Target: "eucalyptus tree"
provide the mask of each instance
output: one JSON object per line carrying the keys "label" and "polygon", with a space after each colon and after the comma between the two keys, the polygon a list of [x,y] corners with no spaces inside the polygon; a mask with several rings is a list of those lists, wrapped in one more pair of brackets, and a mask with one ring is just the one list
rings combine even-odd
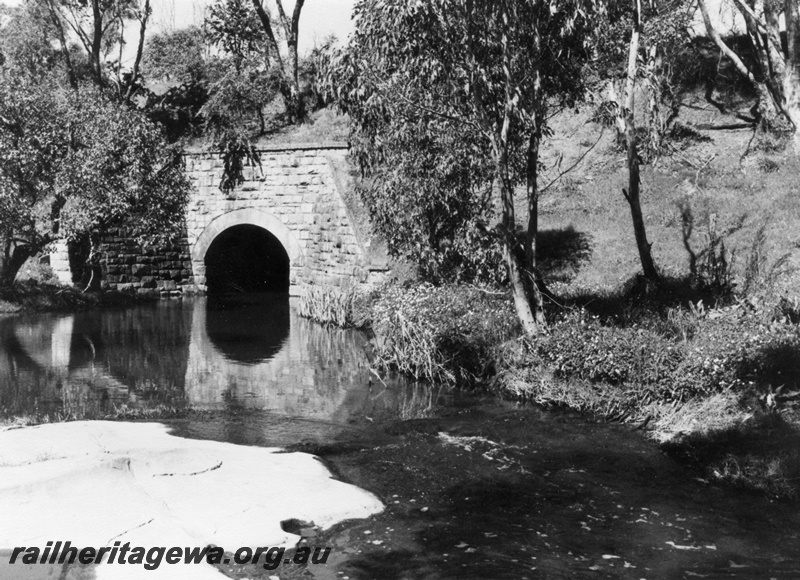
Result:
{"label": "eucalyptus tree", "polygon": [[[760,125],[768,129],[773,126],[782,117],[795,130],[795,143],[800,148],[800,0],[724,0],[725,4],[733,8],[744,20],[748,37],[755,58],[747,59],[722,37],[712,21],[708,0],[697,0],[708,35],[716,44],[720,50],[733,64],[738,73],[750,83],[758,94],[758,102],[755,108]],[[783,17],[787,42],[784,50],[781,31],[781,17]]]}
{"label": "eucalyptus tree", "polygon": [[[334,60],[331,79],[339,104],[351,114],[357,129],[356,158],[381,160],[383,135],[404,137],[410,159],[422,151],[446,159],[453,156],[430,147],[426,137],[435,132],[437,123],[445,123],[449,130],[458,131],[480,165],[489,164],[491,181],[499,198],[500,223],[492,230],[502,247],[516,310],[526,334],[535,335],[544,323],[543,305],[536,272],[536,236],[538,228],[538,194],[539,149],[542,138],[548,134],[547,109],[558,101],[571,105],[584,93],[584,65],[592,54],[592,34],[596,15],[602,11],[602,2],[591,0],[501,0],[493,3],[474,0],[431,0],[427,2],[408,2],[404,0],[360,0],[354,8],[355,31],[346,50]],[[528,219],[522,244],[516,237],[515,188],[525,185]],[[432,183],[429,196],[445,196],[453,189]],[[414,164],[396,167],[400,172]]]}
{"label": "eucalyptus tree", "polygon": [[[281,0],[274,0],[277,17],[264,0],[217,0],[210,8],[205,25],[212,41],[239,61],[258,55],[266,66],[275,68],[277,72],[277,89],[283,99],[290,123],[298,123],[304,120],[306,113],[300,89],[298,46],[300,19],[305,0],[295,0],[291,15],[287,15]],[[285,55],[279,42],[281,38],[285,43]]]}
{"label": "eucalyptus tree", "polygon": [[175,83],[187,83],[194,82],[204,79],[207,74],[206,56],[207,48],[204,39],[203,31],[197,26],[191,26],[186,28],[156,33],[150,36],[146,43],[141,67],[143,74],[148,80]]}
{"label": "eucalyptus tree", "polygon": [[[110,63],[116,70],[116,82],[119,93],[126,98],[130,98],[132,89],[139,75],[147,26],[151,11],[150,0],[26,0],[36,2],[43,2],[49,13],[63,52],[66,56],[65,63],[71,85],[76,88],[78,75],[75,64],[69,56],[70,52],[68,43],[74,37],[84,49],[92,79],[96,85],[103,87],[107,85],[109,80],[105,70],[107,62],[115,51],[117,59],[115,63]],[[131,73],[124,77],[122,73],[122,56],[125,43],[124,34],[126,23],[134,20],[138,21],[139,33],[136,54]]]}

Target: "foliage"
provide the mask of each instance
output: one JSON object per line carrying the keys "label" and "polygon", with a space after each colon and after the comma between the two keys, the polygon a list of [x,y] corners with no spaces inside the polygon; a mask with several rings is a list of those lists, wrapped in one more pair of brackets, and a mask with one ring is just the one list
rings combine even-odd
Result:
{"label": "foliage", "polygon": [[451,385],[473,385],[493,374],[495,347],[520,333],[513,314],[513,306],[505,295],[498,295],[468,286],[434,286],[429,283],[406,288],[393,286],[382,289],[373,303],[371,311],[371,326],[375,335],[373,343],[379,371],[396,370],[416,379]]}
{"label": "foliage", "polygon": [[549,367],[557,378],[576,378],[615,385],[638,384],[664,388],[659,396],[669,399],[674,397],[669,391],[671,384],[671,378],[684,358],[683,346],[651,330],[637,324],[623,328],[604,326],[598,317],[579,311],[568,316],[553,326],[549,335],[531,345],[531,350],[539,365]]}
{"label": "foliage", "polygon": [[[746,216],[742,215],[731,224],[723,228],[719,225],[718,215],[708,207],[708,200],[702,197],[696,200],[691,188],[690,194],[678,199],[678,207],[680,212],[683,243],[689,258],[689,266],[690,276],[694,285],[704,292],[709,292],[718,300],[727,301],[734,295],[736,283],[734,273],[735,252],[726,247],[726,238],[742,228]],[[695,238],[700,238],[699,250],[696,246]]]}
{"label": "foliage", "polygon": [[766,219],[756,231],[748,252],[741,287],[741,293],[745,296],[751,296],[757,294],[760,290],[773,288],[780,277],[790,273],[793,269],[790,264],[791,252],[784,253],[771,262],[768,257],[767,246],[767,230],[768,222]]}
{"label": "foliage", "polygon": [[[744,21],[747,34],[747,49],[752,51],[754,58],[748,59],[744,57],[744,42],[739,46],[721,36],[711,20],[708,0],[697,0],[708,35],[717,45],[721,53],[732,64],[738,75],[749,83],[757,93],[758,101],[752,109],[754,120],[762,129],[795,131],[795,145],[800,144],[800,134],[797,130],[800,125],[800,8],[796,0],[770,1],[756,4],[734,0],[729,0],[723,3]],[[786,51],[782,39],[781,18],[785,25]]]}
{"label": "foliage", "polygon": [[[209,80],[208,97],[199,112],[204,118],[206,134],[213,139],[222,137],[237,138],[244,138],[255,133],[262,134],[266,131],[265,119],[262,111],[277,95],[277,85],[274,68],[265,70],[259,60],[250,58],[233,63],[222,59],[215,61],[214,77]],[[258,130],[253,129],[254,119],[258,124]]]}
{"label": "foliage", "polygon": [[238,61],[262,52],[268,51],[267,39],[251,3],[246,0],[220,0],[210,5],[204,26],[208,38],[212,45],[217,46]]}
{"label": "foliage", "polygon": [[[698,59],[692,48],[690,34],[695,9],[694,3],[686,0],[670,0],[656,3],[642,3],[643,23],[637,58],[637,78],[644,90],[647,102],[646,120],[639,152],[644,162],[648,162],[662,154],[668,145],[665,140],[670,134],[669,130],[673,121],[677,118],[682,96],[697,75]],[[599,28],[597,47],[598,58],[593,67],[600,79],[612,81],[625,77],[628,57],[628,43],[634,15],[635,2],[625,1],[612,2],[606,14],[605,26]],[[620,105],[604,102],[601,107],[616,106]]]}
{"label": "foliage", "polygon": [[156,33],[149,38],[146,44],[142,66],[142,72],[145,77],[152,81],[158,80],[175,82],[180,84],[201,81],[206,75],[206,67],[204,55],[205,49],[202,30],[194,26],[171,31]]}
{"label": "foliage", "polygon": [[38,252],[55,239],[78,240],[104,228],[123,223],[141,240],[159,239],[177,232],[189,188],[179,152],[167,145],[161,132],[141,114],[105,96],[95,87],[80,87],[77,91],[55,88],[46,80],[35,83],[0,73],[0,234],[6,251],[2,268],[2,281],[9,284],[26,257]]}
{"label": "foliage", "polygon": [[[265,71],[274,69],[272,77],[276,82],[275,89],[283,99],[289,123],[303,122],[306,114],[299,84],[298,31],[304,0],[296,0],[291,15],[287,16],[281,0],[273,0],[278,13],[277,19],[262,0],[217,0],[210,8],[205,26],[210,40],[234,58],[236,69],[246,58],[259,58]],[[286,43],[286,56],[282,52],[277,41],[282,36]]]}
{"label": "foliage", "polygon": [[[601,385],[613,397],[622,396],[629,410],[646,408],[651,403],[679,403],[727,392],[764,401],[776,390],[783,394],[800,390],[800,329],[766,301],[751,299],[718,309],[706,310],[702,305],[683,311],[682,318],[691,319],[692,332],[677,335],[639,323],[623,327],[604,324],[598,316],[579,311],[569,313],[551,327],[549,335],[534,342],[526,342],[527,354],[514,356],[511,369],[507,368],[501,374],[501,383],[515,384],[525,375],[532,384],[538,374],[564,380],[580,380]],[[680,324],[685,328],[688,324],[684,319]]]}
{"label": "foliage", "polygon": [[56,33],[43,4],[36,2],[25,2],[17,6],[0,5],[0,65],[9,70],[32,77],[48,73],[58,64],[60,55],[52,44]]}
{"label": "foliage", "polygon": [[[329,66],[329,85],[337,102],[355,121],[354,152],[363,172],[370,177],[364,197],[372,207],[393,252],[421,261],[421,269],[441,278],[447,262],[469,262],[477,252],[491,259],[466,268],[493,274],[495,252],[488,243],[469,248],[470,242],[486,242],[488,237],[466,238],[465,231],[492,219],[487,213],[490,185],[496,183],[502,200],[501,226],[493,233],[503,245],[517,310],[527,332],[535,332],[542,311],[537,288],[528,278],[535,275],[535,217],[527,226],[524,261],[515,250],[514,187],[527,183],[531,217],[536,215],[539,140],[547,133],[545,112],[551,101],[571,104],[583,93],[583,65],[590,52],[592,16],[599,7],[595,2],[542,3],[526,1],[506,3],[478,3],[467,0],[446,0],[411,4],[400,1],[361,0],[354,8],[356,28],[348,47]],[[401,216],[424,200],[422,207],[407,220]]]}
{"label": "foliage", "polygon": [[409,260],[417,266],[422,279],[436,282],[461,281],[502,282],[505,276],[498,239],[486,230],[493,213],[491,191],[491,169],[481,162],[486,157],[475,153],[475,145],[443,123],[416,122],[419,131],[387,135],[382,141],[384,149],[382,164],[369,173],[369,178],[359,182],[357,191],[371,214],[373,228],[386,240],[391,253]]}
{"label": "foliage", "polygon": [[151,121],[163,128],[168,143],[176,143],[186,138],[195,136],[202,132],[205,122],[201,112],[209,97],[206,82],[189,82],[171,88],[161,95],[148,91],[146,95],[146,100],[142,107],[143,111]]}

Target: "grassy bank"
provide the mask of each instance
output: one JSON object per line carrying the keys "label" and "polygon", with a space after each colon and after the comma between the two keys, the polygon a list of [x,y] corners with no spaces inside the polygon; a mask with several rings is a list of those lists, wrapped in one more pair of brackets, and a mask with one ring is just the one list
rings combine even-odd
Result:
{"label": "grassy bank", "polygon": [[800,302],[774,296],[744,298],[733,296],[715,306],[706,306],[702,300],[681,302],[683,296],[696,294],[685,281],[675,281],[657,293],[641,294],[633,282],[612,295],[573,297],[550,307],[548,331],[533,340],[521,337],[509,296],[468,286],[436,287],[426,284],[388,287],[373,294],[369,314],[376,369],[400,371],[416,379],[459,386],[489,388],[500,396],[583,412],[603,421],[616,421],[644,431],[663,449],[698,471],[700,477],[762,491],[777,497],[796,498],[800,489],[800,329]]}

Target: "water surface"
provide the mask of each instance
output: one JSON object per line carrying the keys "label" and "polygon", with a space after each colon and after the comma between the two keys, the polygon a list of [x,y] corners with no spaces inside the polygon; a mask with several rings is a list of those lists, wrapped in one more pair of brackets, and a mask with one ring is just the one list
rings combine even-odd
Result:
{"label": "water surface", "polygon": [[[376,493],[387,506],[385,514],[330,531],[321,539],[336,548],[330,564],[307,570],[316,578],[606,578],[739,578],[800,579],[800,515],[797,504],[778,504],[765,497],[711,485],[665,455],[641,434],[620,426],[595,424],[571,415],[510,406],[431,388],[383,381],[370,371],[363,333],[322,327],[298,317],[286,297],[257,299],[164,301],[129,309],[0,318],[0,413],[1,417],[100,418],[122,411],[147,419],[149,410],[191,410],[168,421],[178,435],[252,445],[283,446],[315,452],[323,457],[340,477]],[[235,578],[268,578],[270,573],[253,568],[223,571]]]}
{"label": "water surface", "polygon": [[166,300],[133,308],[96,310],[71,314],[30,314],[0,319],[0,417],[8,421],[18,417],[97,419],[129,412],[132,417],[159,417],[180,410],[201,411],[182,423],[206,427],[214,437],[255,444],[291,445],[306,440],[321,441],[342,430],[388,417],[424,416],[438,400],[451,400],[451,394],[395,382],[388,386],[371,371],[364,347],[367,338],[362,332],[323,327],[298,316],[285,295],[259,295],[225,299]]}

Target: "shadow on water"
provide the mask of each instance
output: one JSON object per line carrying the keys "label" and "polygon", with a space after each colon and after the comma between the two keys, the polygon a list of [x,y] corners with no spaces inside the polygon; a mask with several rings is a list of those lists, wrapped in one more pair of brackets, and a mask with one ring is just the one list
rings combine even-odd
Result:
{"label": "shadow on water", "polygon": [[449,578],[620,578],[634,580],[709,578],[798,578],[798,513],[754,495],[718,488],[690,478],[682,466],[656,451],[649,441],[618,426],[589,423],[572,414],[486,404],[458,414],[420,422],[417,429],[356,450],[322,451],[342,477],[376,493],[388,508],[378,517],[333,529],[324,539],[340,554],[339,573],[354,579]]}

